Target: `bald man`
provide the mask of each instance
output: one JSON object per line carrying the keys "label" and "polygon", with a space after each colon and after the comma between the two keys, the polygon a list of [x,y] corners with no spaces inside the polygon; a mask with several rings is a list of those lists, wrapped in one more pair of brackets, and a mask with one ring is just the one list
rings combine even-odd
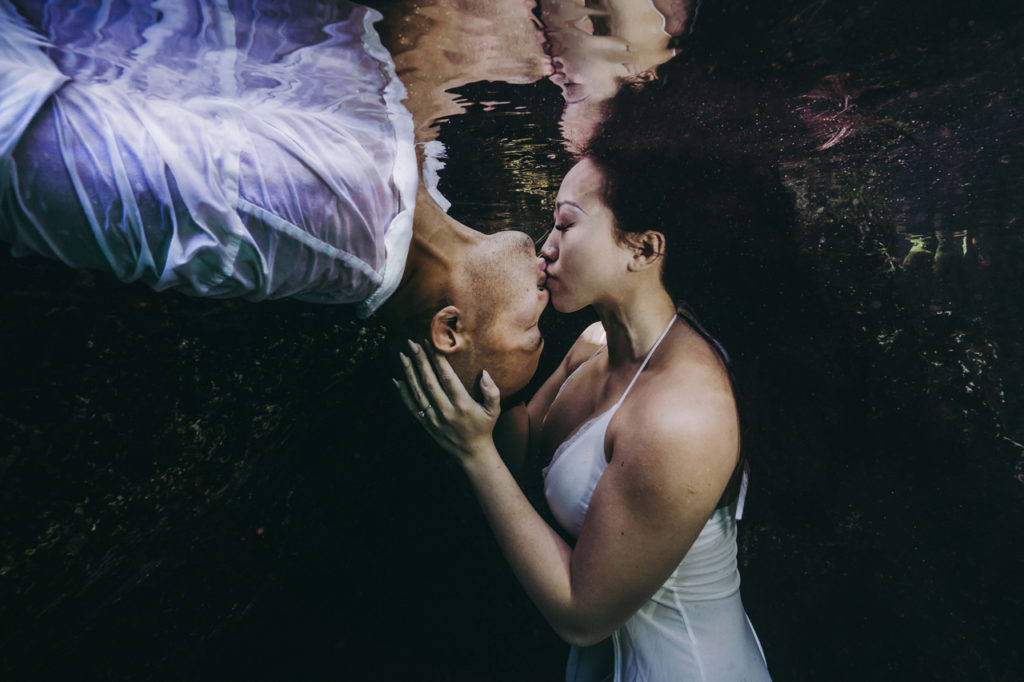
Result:
{"label": "bald man", "polygon": [[280,3],[258,0],[226,9],[211,0],[114,0],[104,13],[76,8],[76,2],[0,0],[0,219],[0,235],[17,254],[38,253],[72,265],[110,271],[121,279],[207,297],[281,298],[355,305],[360,316],[374,315],[414,338],[427,338],[448,357],[467,386],[475,384],[485,366],[505,396],[522,388],[535,371],[543,341],[536,324],[547,301],[540,261],[530,238],[521,232],[480,233],[448,217],[419,177],[411,116],[400,102],[406,93],[372,25],[380,14],[354,3],[317,1]]}

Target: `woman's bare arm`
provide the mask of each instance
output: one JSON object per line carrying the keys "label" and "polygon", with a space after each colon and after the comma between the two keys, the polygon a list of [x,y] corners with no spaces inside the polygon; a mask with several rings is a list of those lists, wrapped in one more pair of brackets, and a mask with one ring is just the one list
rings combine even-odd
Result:
{"label": "woman's bare arm", "polygon": [[437,374],[422,350],[405,360],[407,383],[402,386],[403,398],[414,413],[430,405],[422,422],[437,441],[459,458],[503,551],[524,588],[558,634],[571,643],[585,645],[600,641],[623,623],[664,582],[685,555],[709,517],[734,467],[739,435],[729,392],[657,393],[639,403],[632,419],[624,420],[611,443],[612,461],[597,487],[576,546],[572,549],[535,511],[516,484],[494,446],[490,433],[499,408],[497,388],[486,379],[482,382],[485,404],[474,403],[443,358],[435,358]]}

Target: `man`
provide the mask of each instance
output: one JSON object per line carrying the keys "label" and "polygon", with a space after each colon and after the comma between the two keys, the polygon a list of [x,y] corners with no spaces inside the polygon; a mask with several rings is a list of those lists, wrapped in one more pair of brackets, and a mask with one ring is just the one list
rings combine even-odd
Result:
{"label": "man", "polygon": [[418,177],[411,118],[400,102],[405,92],[373,28],[377,12],[349,2],[290,2],[286,11],[270,0],[230,7],[207,0],[170,3],[116,0],[100,11],[76,8],[75,3],[0,0],[0,236],[17,253],[41,253],[73,266],[111,270],[119,279],[210,297],[239,296],[254,300],[289,296],[316,302],[354,304],[363,317],[378,312],[386,323],[415,338],[426,338],[451,361],[465,384],[474,386],[485,366],[506,396],[522,388],[535,371],[542,343],[537,321],[547,300],[539,258],[526,234],[512,232],[484,235],[448,217]]}

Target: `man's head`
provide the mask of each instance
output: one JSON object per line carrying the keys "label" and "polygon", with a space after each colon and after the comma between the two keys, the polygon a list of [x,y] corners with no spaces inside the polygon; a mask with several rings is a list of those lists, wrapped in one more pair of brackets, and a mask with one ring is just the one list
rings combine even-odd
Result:
{"label": "man's head", "polygon": [[464,384],[473,392],[485,368],[505,397],[522,390],[536,370],[544,340],[537,323],[548,301],[548,292],[543,288],[544,274],[532,240],[525,233],[508,231],[486,236],[471,248],[452,273],[445,304],[429,321],[428,338],[437,351],[445,355]]}

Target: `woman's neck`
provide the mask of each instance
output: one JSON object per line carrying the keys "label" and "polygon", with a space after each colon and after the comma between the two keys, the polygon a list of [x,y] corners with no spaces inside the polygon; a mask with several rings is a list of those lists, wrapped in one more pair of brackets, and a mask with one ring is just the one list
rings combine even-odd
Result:
{"label": "woman's neck", "polygon": [[675,314],[675,303],[660,284],[655,288],[648,288],[634,292],[618,301],[593,305],[606,331],[609,357],[611,367],[635,365],[646,356]]}

